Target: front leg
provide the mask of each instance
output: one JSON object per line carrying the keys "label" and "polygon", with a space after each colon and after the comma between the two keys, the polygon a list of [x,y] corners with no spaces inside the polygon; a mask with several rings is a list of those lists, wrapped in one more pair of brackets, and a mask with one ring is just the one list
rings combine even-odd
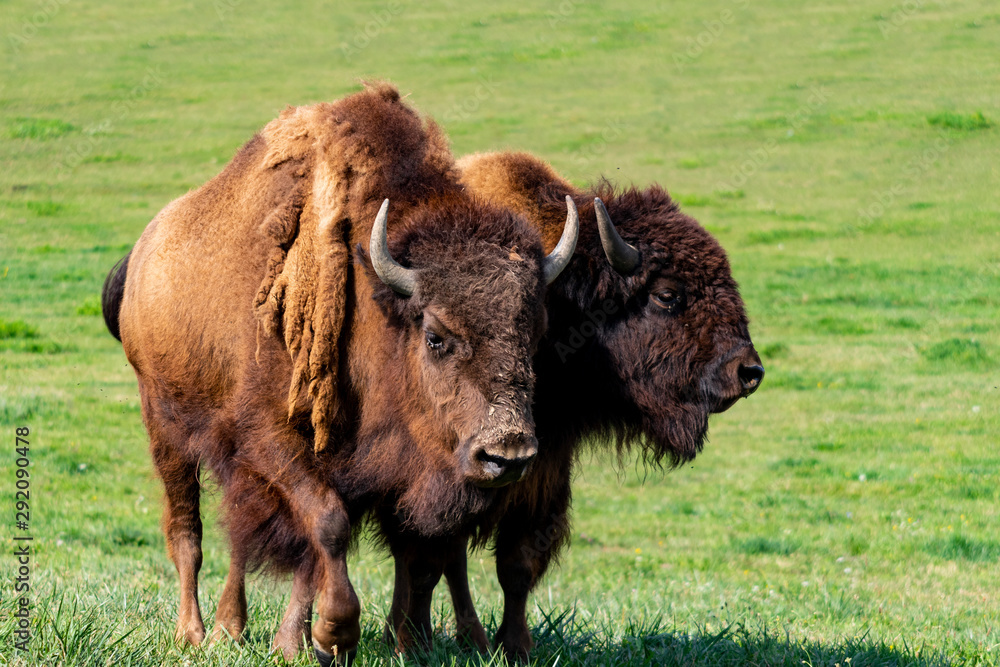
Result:
{"label": "front leg", "polygon": [[318,594],[317,604],[318,620],[312,627],[312,640],[317,657],[323,665],[327,665],[334,661],[346,665],[352,661],[360,639],[360,603],[348,577],[346,558],[350,539],[350,525],[346,509],[339,497],[331,491],[328,502],[323,505],[327,511],[312,524],[313,546],[317,555],[317,572],[314,583]]}
{"label": "front leg", "polygon": [[383,634],[383,640],[387,645],[399,648],[398,639],[405,624],[410,603],[411,589],[408,564],[402,556],[393,552],[393,559],[395,576],[391,606],[386,621]]}
{"label": "front leg", "polygon": [[459,642],[474,646],[481,653],[488,654],[489,646],[485,631],[478,617],[469,587],[467,568],[467,540],[463,539],[455,548],[444,567],[444,575],[448,584],[456,617],[456,638]]}
{"label": "front leg", "polygon": [[440,547],[438,543],[421,540],[406,540],[397,538],[392,545],[396,574],[392,606],[387,620],[384,638],[391,644],[395,638],[396,651],[402,653],[417,645],[428,650],[432,644],[433,627],[431,613],[434,589],[441,577],[444,567],[445,560],[450,552],[448,547]]}
{"label": "front leg", "polygon": [[568,511],[570,497],[568,479],[566,485],[536,512],[527,513],[514,507],[505,515],[498,528],[496,540],[496,566],[499,582],[504,594],[504,607],[502,621],[495,637],[495,645],[501,648],[509,660],[527,660],[534,644],[527,621],[527,598],[546,571],[553,557],[569,536]]}

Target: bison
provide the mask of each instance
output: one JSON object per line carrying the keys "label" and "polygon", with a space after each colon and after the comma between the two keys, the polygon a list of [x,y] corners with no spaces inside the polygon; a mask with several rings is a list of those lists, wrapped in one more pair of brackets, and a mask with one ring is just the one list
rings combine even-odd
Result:
{"label": "bison", "polygon": [[[537,378],[535,410],[539,455],[524,481],[503,490],[503,497],[481,521],[480,545],[492,536],[499,582],[504,593],[503,617],[494,641],[509,657],[526,659],[533,644],[526,619],[527,597],[568,537],[571,466],[584,443],[614,443],[620,452],[637,445],[649,461],[674,467],[693,458],[703,447],[710,414],[724,411],[759,387],[765,373],[749,334],[747,317],[724,250],[703,227],[683,213],[660,186],[616,190],[604,181],[588,192],[573,187],[542,161],[526,153],[489,153],[461,159],[462,182],[473,192],[534,222],[549,248],[557,240],[564,197],[572,197],[585,219],[596,218],[597,225],[582,227],[577,250],[568,268],[547,292],[549,327],[534,359]],[[395,590],[388,626],[408,640],[407,618],[425,636],[430,630],[430,593],[443,572],[451,590],[460,636],[486,650],[485,634],[475,612],[466,578],[466,546],[460,543],[449,553],[440,550],[408,555],[407,567],[429,573],[404,591]],[[390,521],[381,527],[390,540],[397,529]],[[397,586],[404,583],[397,558]]]}
{"label": "bison", "polygon": [[535,378],[530,359],[545,328],[544,288],[571,260],[578,227],[573,201],[568,201],[565,230],[554,252],[545,256],[537,231],[509,210],[483,204],[463,190],[442,132],[402,103],[396,88],[378,83],[337,102],[287,109],[248,142],[216,178],[167,205],[150,223],[129,254],[108,276],[102,300],[104,315],[136,373],[153,462],[166,490],[163,528],[181,588],[177,635],[195,644],[206,637],[197,593],[202,531],[199,503],[199,469],[206,466],[220,482],[234,564],[216,612],[216,634],[240,635],[247,618],[244,570],[263,564],[295,573],[292,599],[274,644],[287,653],[295,652],[310,618],[315,591],[319,618],[310,635],[321,660],[352,655],[359,640],[359,603],[347,575],[346,554],[355,524],[374,508],[390,508],[408,534],[447,541],[495,510],[504,486],[526,475],[538,449],[531,410]]}

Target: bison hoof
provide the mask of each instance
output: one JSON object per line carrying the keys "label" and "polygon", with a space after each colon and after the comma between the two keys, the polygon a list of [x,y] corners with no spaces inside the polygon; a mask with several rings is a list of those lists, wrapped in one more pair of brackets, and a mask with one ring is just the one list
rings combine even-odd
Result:
{"label": "bison hoof", "polygon": [[213,644],[225,640],[230,640],[237,644],[242,643],[242,627],[236,624],[232,624],[226,625],[221,623],[217,623],[213,630],[210,640]]}
{"label": "bison hoof", "polygon": [[464,644],[473,647],[480,653],[486,655],[490,653],[489,643],[484,629],[481,624],[477,624],[459,628],[456,634],[456,638],[460,644]]}
{"label": "bison hoof", "polygon": [[342,656],[336,656],[327,652],[319,646],[317,642],[313,639],[313,646],[316,657],[321,667],[330,667],[334,665],[345,667],[350,667],[354,662],[358,650],[354,649],[349,651]]}
{"label": "bison hoof", "polygon": [[178,625],[175,632],[175,640],[182,643],[186,643],[195,646],[199,646],[204,640],[206,636],[204,626],[196,623],[192,623],[187,625]]}
{"label": "bison hoof", "polygon": [[501,649],[507,660],[512,663],[517,662],[527,662],[534,643],[531,638],[530,632],[525,624],[519,632],[512,630],[502,624],[494,638],[496,646]]}

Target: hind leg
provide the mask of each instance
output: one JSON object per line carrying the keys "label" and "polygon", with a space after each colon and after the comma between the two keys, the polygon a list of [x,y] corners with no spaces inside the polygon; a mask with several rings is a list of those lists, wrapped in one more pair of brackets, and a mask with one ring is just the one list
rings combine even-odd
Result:
{"label": "hind leg", "polygon": [[305,641],[307,646],[311,636],[310,630],[313,604],[316,593],[314,578],[316,562],[310,553],[294,571],[291,597],[273,644],[274,649],[281,651],[286,660],[291,661],[303,647]]}
{"label": "hind leg", "polygon": [[224,589],[220,598],[216,613],[216,622],[212,636],[213,641],[228,637],[236,641],[240,641],[247,622],[247,602],[245,589],[246,569],[246,560],[243,549],[234,544],[231,548],[231,562]]}
{"label": "hind leg", "polygon": [[177,443],[184,440],[180,437],[170,437],[169,429],[165,429],[148,420],[151,443],[152,458],[165,487],[165,505],[162,525],[166,538],[168,553],[178,571],[180,586],[180,602],[175,636],[196,646],[205,638],[205,630],[198,602],[198,576],[202,563],[202,523],[200,515],[200,485],[198,477],[198,463],[187,458]]}

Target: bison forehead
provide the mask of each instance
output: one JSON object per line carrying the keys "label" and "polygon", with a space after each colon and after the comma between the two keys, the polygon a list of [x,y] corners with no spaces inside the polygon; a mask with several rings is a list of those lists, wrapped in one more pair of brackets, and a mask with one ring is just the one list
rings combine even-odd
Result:
{"label": "bison forehead", "polygon": [[418,272],[418,289],[422,300],[442,307],[472,333],[502,338],[530,335],[543,306],[541,272],[538,263],[532,260],[510,260],[508,250],[496,246],[493,253],[478,252],[465,254],[451,251],[435,256],[429,254],[423,258],[430,264]]}
{"label": "bison forehead", "polygon": [[736,288],[727,255],[718,241],[694,220],[685,215],[679,213],[657,226],[656,233],[652,233],[647,236],[655,256],[659,258],[664,267],[678,274],[691,284],[706,287],[712,286],[732,289]]}

